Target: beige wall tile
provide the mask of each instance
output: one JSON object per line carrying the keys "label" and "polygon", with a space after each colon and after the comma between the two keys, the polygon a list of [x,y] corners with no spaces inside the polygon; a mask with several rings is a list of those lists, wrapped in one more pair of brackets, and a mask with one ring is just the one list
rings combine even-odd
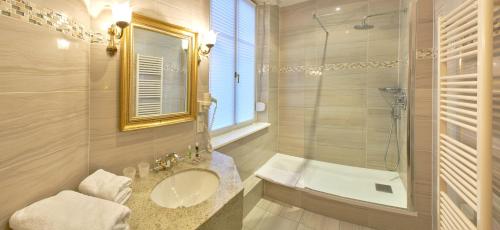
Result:
{"label": "beige wall tile", "polygon": [[303,89],[289,88],[280,88],[279,91],[279,106],[284,107],[303,107],[304,105],[304,101],[305,93]]}
{"label": "beige wall tile", "polygon": [[[386,95],[382,94],[378,88],[368,88],[366,91],[367,98],[366,102],[368,107],[377,108],[375,107],[383,108],[387,108],[388,106],[387,99],[384,97],[388,97]],[[391,97],[387,98],[390,99],[390,98]]]}
{"label": "beige wall tile", "polygon": [[379,60],[375,57],[382,56],[386,57],[385,61],[386,60],[391,60],[395,59],[398,55],[398,50],[399,40],[397,36],[396,38],[381,40],[369,41],[368,46],[368,52],[367,54],[369,59],[372,59]]}
{"label": "beige wall tile", "polygon": [[398,69],[394,68],[389,68],[391,69],[387,69],[380,71],[368,71],[366,77],[367,81],[366,86],[367,84],[367,88],[376,88],[389,87],[393,87],[397,86],[398,82]]}
{"label": "beige wall tile", "polygon": [[[365,153],[366,149],[362,146],[357,146],[360,148],[356,148],[353,146],[345,147],[332,144],[332,145],[313,143],[311,144],[315,144],[313,153],[304,154],[309,158],[321,161],[329,162],[346,165],[360,167],[366,167],[366,157]],[[308,144],[306,142],[306,147]]]}
{"label": "beige wall tile", "polygon": [[2,119],[0,126],[4,127],[0,133],[2,140],[0,144],[4,150],[0,161],[0,170],[2,177],[1,183],[2,190],[1,194],[2,203],[7,204],[0,213],[2,221],[6,220],[12,212],[36,200],[52,195],[65,188],[70,189],[74,188],[87,173],[88,119],[86,101],[86,92],[60,92],[58,93],[21,93],[3,94],[0,98],[0,104],[11,109],[0,112]]}
{"label": "beige wall tile", "polygon": [[367,82],[367,74],[363,73],[351,73],[353,74],[345,73],[325,72],[322,79],[321,84],[321,89],[335,90],[336,89],[365,89]]}
{"label": "beige wall tile", "polygon": [[306,118],[301,120],[297,118],[296,122],[305,122],[306,125],[314,124],[317,126],[326,126],[338,128],[344,128],[346,129],[351,128],[356,129],[365,128],[367,122],[366,109],[362,107],[354,107],[332,106],[323,106],[316,109],[306,109]]}
{"label": "beige wall tile", "polygon": [[[89,69],[89,47],[88,43],[68,37],[59,32],[51,31],[44,27],[36,26],[3,16],[0,25],[4,32],[0,39],[3,45],[0,48],[0,52],[4,54],[0,58],[0,92],[4,93],[9,92],[41,92],[64,91],[86,91],[88,86],[88,79],[87,77]],[[70,44],[68,49],[59,49],[57,45],[58,39],[64,39]],[[32,36],[36,33],[36,39]]]}
{"label": "beige wall tile", "polygon": [[91,72],[90,77],[90,86],[92,91],[106,90],[110,90],[115,91],[119,90],[119,79],[116,75],[117,72],[119,72],[120,65],[116,58],[109,58],[109,57],[106,51],[107,44],[92,44],[90,48],[91,59],[90,60]]}
{"label": "beige wall tile", "polygon": [[419,89],[431,89],[433,84],[432,81],[433,81],[432,76],[433,66],[432,68],[433,59],[424,59],[420,60],[416,60],[416,72],[415,87]]}
{"label": "beige wall tile", "polygon": [[425,119],[419,120],[421,119],[416,119],[415,122],[414,133],[415,137],[415,143],[414,145],[416,150],[425,151],[432,151],[432,121],[430,120]]}
{"label": "beige wall tile", "polygon": [[359,149],[363,149],[365,145],[366,133],[364,128],[340,128],[324,126],[318,126],[314,128],[314,132],[310,136],[306,136],[306,140],[309,137],[313,137],[315,141],[321,144],[328,145],[332,145],[341,147]]}
{"label": "beige wall tile", "polygon": [[429,48],[433,47],[433,22],[418,22],[417,25],[418,36],[416,45],[417,49]]}
{"label": "beige wall tile", "polygon": [[299,107],[280,107],[279,110],[279,121],[286,122],[291,122],[300,123],[304,122],[305,116],[305,112],[303,108]]}
{"label": "beige wall tile", "polygon": [[415,112],[414,114],[416,119],[421,120],[431,120],[432,118],[432,112],[433,108],[432,103],[432,95],[433,91],[434,90],[425,88],[421,89],[420,88],[415,90]]}
{"label": "beige wall tile", "polygon": [[337,89],[333,90],[323,89],[319,90],[306,89],[304,95],[304,101],[305,107],[324,106],[333,106],[356,107],[362,107],[366,106],[367,102],[367,95],[365,89]]}
{"label": "beige wall tile", "polygon": [[[2,31],[0,38],[0,89],[0,105],[4,108],[0,112],[0,147],[2,151],[0,158],[0,202],[4,205],[0,211],[0,229],[6,228],[8,219],[13,212],[41,199],[51,196],[64,189],[74,189],[88,173],[88,132],[89,106],[88,102],[89,56],[89,44],[43,27],[23,22],[7,17],[2,17],[0,24]],[[79,1],[61,1],[57,0],[45,1],[36,1],[37,6],[63,10],[78,19],[80,23],[88,25],[90,18],[83,3]],[[69,42],[68,49],[60,49],[57,45],[58,38]]]}
{"label": "beige wall tile", "polygon": [[[278,152],[291,155],[294,156],[302,157],[304,156],[305,148],[305,142],[303,138],[287,137],[284,136],[280,134],[278,138]],[[281,129],[279,133],[282,133]]]}

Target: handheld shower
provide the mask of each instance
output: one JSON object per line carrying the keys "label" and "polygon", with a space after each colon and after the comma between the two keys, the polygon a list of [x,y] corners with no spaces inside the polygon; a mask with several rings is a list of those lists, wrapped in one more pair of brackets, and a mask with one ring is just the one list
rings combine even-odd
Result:
{"label": "handheld shower", "polygon": [[[386,100],[391,107],[391,124],[390,126],[384,159],[385,166],[387,170],[396,171],[399,167],[401,155],[400,150],[399,124],[401,117],[401,111],[406,110],[407,100],[406,94],[403,89],[395,87],[386,87],[384,88],[379,88],[380,92],[387,94],[392,95],[393,100],[391,101]],[[393,135],[395,133],[396,149],[397,159],[396,164],[394,168],[390,168],[388,165],[388,157]]]}

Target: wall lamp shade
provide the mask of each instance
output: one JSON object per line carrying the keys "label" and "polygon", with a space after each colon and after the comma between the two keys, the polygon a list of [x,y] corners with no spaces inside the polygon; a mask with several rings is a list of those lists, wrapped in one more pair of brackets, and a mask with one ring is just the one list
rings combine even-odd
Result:
{"label": "wall lamp shade", "polygon": [[202,33],[201,40],[199,50],[199,55],[200,57],[199,62],[202,57],[207,58],[208,58],[209,55],[216,42],[217,35],[218,34],[211,30],[207,32],[203,34]]}
{"label": "wall lamp shade", "polygon": [[[107,51],[112,57],[117,51],[116,39],[122,39],[124,29],[129,26],[132,16],[132,11],[128,3],[122,3],[120,4],[114,4],[112,7],[112,13],[113,23],[109,29],[108,28],[109,42],[107,47]],[[118,32],[116,27],[120,27],[120,31]]]}
{"label": "wall lamp shade", "polygon": [[114,4],[112,7],[112,17],[115,22],[121,22],[130,23],[131,21],[132,15],[132,11],[128,3],[123,3],[121,4]]}
{"label": "wall lamp shade", "polygon": [[204,40],[203,42],[208,48],[208,46],[212,46],[216,43],[217,33],[216,33],[212,30],[210,30],[210,31],[206,33],[203,37],[204,37],[203,40]]}

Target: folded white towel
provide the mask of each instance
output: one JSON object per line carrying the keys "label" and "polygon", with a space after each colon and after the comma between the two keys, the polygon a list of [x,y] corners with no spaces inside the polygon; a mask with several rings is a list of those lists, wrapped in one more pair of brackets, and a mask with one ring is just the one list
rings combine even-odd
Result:
{"label": "folded white towel", "polygon": [[90,230],[126,230],[129,228],[127,221],[130,214],[130,209],[122,205],[109,201],[85,195],[72,191],[63,191],[56,195],[36,202],[16,212],[11,216],[9,224],[12,229],[17,230]]}
{"label": "folded white towel", "polygon": [[130,188],[126,188],[120,192],[119,193],[116,197],[114,201],[120,204],[123,204],[127,202],[130,197],[132,193],[132,189]]}
{"label": "folded white towel", "polygon": [[[83,180],[80,184],[78,188],[81,193],[92,196],[112,201],[118,202],[118,200],[123,200],[123,197],[120,196],[121,193],[129,187],[131,183],[131,179],[127,177],[122,176],[118,176],[112,173],[107,172],[101,169],[100,169],[95,172]],[[127,198],[126,197],[125,202]]]}

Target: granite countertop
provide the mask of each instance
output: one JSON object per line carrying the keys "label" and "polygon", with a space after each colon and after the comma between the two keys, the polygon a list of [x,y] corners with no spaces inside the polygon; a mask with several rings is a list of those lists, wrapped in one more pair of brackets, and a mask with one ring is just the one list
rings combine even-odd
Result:
{"label": "granite countertop", "polygon": [[[132,195],[125,205],[129,207],[132,211],[129,223],[132,230],[141,229],[167,229],[184,230],[195,229],[211,218],[219,210],[234,197],[244,189],[235,164],[232,158],[219,152],[214,152],[210,154],[202,154],[203,161],[196,165],[186,162],[182,162],[175,166],[172,171],[151,172],[147,178],[136,178],[132,184]],[[191,207],[174,209],[164,208],[154,203],[150,198],[150,194],[154,187],[164,179],[174,174],[189,169],[207,169],[216,173],[220,179],[220,183],[216,193],[207,200],[197,205]]]}

